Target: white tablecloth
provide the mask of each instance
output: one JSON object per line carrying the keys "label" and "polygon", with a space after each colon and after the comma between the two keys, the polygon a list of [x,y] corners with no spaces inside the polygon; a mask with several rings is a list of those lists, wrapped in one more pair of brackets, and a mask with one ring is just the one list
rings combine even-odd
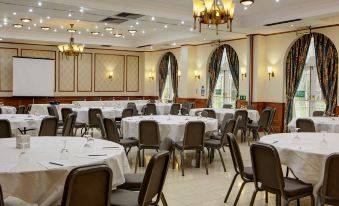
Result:
{"label": "white tablecloth", "polygon": [[0,109],[1,107],[2,114],[16,114],[16,108],[11,106],[1,106]]}
{"label": "white tablecloth", "polygon": [[[170,114],[170,110],[172,105],[171,103],[155,103],[157,111],[157,115],[166,115]],[[139,112],[140,113],[142,109],[147,103],[136,103],[136,106]]]}
{"label": "white tablecloth", "polygon": [[[104,117],[113,119],[116,117],[121,117],[123,109],[119,108],[107,107],[102,107],[104,108],[100,108]],[[77,122],[85,123],[88,124],[88,114],[89,108],[87,107],[82,107],[80,108],[72,108],[74,109],[72,110],[77,112]]]}
{"label": "white tablecloth", "polygon": [[[31,109],[30,114],[37,114],[44,115],[48,115],[48,111],[47,107],[52,105],[48,104],[32,104],[32,105]],[[74,105],[72,104],[61,104],[57,105],[53,105],[57,108],[60,120],[61,120],[62,116],[61,115],[61,109],[64,108],[74,108]]]}
{"label": "white tablecloth", "polygon": [[133,102],[137,104],[138,103],[143,103],[145,104],[149,101],[145,100],[114,100],[110,101],[75,101],[71,102],[75,105],[79,105],[81,107],[109,107],[122,108],[126,108],[128,103],[129,102]]}
{"label": "white tablecloth", "polygon": [[[339,152],[339,138],[338,134],[332,133],[283,133],[281,134],[275,134],[266,136],[261,138],[260,142],[271,144],[277,148],[282,164],[286,165],[293,170],[294,174],[303,181],[314,185],[314,194],[316,195],[319,188],[322,184],[323,179],[324,167],[327,156],[332,153]],[[299,140],[294,137],[298,134]],[[326,143],[322,143],[324,138]]]}
{"label": "white tablecloth", "polygon": [[0,114],[0,119],[6,119],[10,121],[11,126],[12,130],[14,130],[20,128],[25,128],[23,127],[34,129],[39,129],[43,118],[47,116],[43,115],[36,116],[38,115],[20,114]]}
{"label": "white tablecloth", "polygon": [[[315,125],[316,131],[317,132],[325,131],[331,133],[339,133],[339,117],[308,117],[308,119],[312,119]],[[293,118],[291,122],[288,125],[289,130],[291,131],[295,131],[296,126],[296,122],[297,118]]]}
{"label": "white tablecloth", "polygon": [[161,140],[162,140],[168,137],[175,141],[182,141],[184,136],[185,126],[187,122],[192,121],[201,121],[205,122],[206,127],[205,128],[205,132],[210,131],[214,131],[218,129],[218,122],[216,119],[185,116],[169,115],[155,115],[153,116],[139,116],[124,118],[122,121],[123,133],[123,137],[126,138],[130,137],[134,137],[138,138],[139,124],[140,120],[156,120],[159,124],[159,128],[160,136]]}
{"label": "white tablecloth", "polygon": [[[15,138],[3,139],[0,140],[0,181],[5,195],[15,196],[27,202],[46,206],[53,205],[61,199],[65,181],[68,174],[74,167],[91,164],[106,163],[113,171],[113,187],[124,183],[125,180],[123,174],[130,171],[129,165],[123,147],[115,143],[102,140],[95,139],[94,146],[86,150],[83,146],[86,142],[86,138],[74,137],[68,137],[67,148],[69,152],[68,166],[57,166],[49,164],[49,162],[60,162],[60,151],[63,146],[63,141],[64,137],[35,137],[31,139],[31,148],[27,150],[27,153],[19,158],[19,154],[21,150],[15,148]],[[89,153],[96,154],[107,154],[105,157],[88,157]],[[103,149],[104,146],[116,146],[120,148],[108,149]]]}
{"label": "white tablecloth", "polygon": [[[190,112],[190,116],[195,116],[195,113],[199,111],[203,111],[205,109],[213,109],[215,112],[218,120],[220,124],[222,122],[224,117],[227,113],[230,114],[234,115],[237,110],[238,109],[228,109],[210,108],[198,108],[194,109],[191,109]],[[256,110],[247,110],[248,112],[248,117],[252,120],[256,122],[259,120],[260,116],[258,111]]]}

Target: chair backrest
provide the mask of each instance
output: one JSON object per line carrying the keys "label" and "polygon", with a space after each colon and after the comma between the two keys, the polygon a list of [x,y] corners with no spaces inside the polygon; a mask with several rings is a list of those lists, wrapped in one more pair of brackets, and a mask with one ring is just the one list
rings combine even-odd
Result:
{"label": "chair backrest", "polygon": [[133,102],[128,102],[127,104],[127,108],[132,108],[133,110],[133,116],[137,116],[138,115],[138,111],[135,103]]}
{"label": "chair backrest", "polygon": [[264,109],[261,114],[259,119],[258,124],[260,127],[265,129],[266,130],[270,129],[268,128],[271,116],[271,110],[269,109]]}
{"label": "chair backrest", "polygon": [[8,138],[12,137],[12,132],[10,122],[6,119],[0,119],[0,138]]}
{"label": "chair backrest", "polygon": [[26,109],[25,113],[28,114],[30,113],[32,106],[32,104],[29,104],[26,108]]}
{"label": "chair backrest", "polygon": [[104,139],[108,139],[105,137],[107,136],[104,124],[102,115],[101,114],[97,114],[98,122],[99,122],[99,126],[102,138]]}
{"label": "chair backrest", "polygon": [[216,118],[216,114],[214,110],[212,109],[204,109],[204,112],[205,110],[208,114],[208,117],[211,118],[217,119]]}
{"label": "chair backrest", "polygon": [[296,128],[299,128],[299,132],[316,132],[315,127],[313,120],[309,119],[300,118],[296,120]]}
{"label": "chair backrest", "polygon": [[40,127],[39,133],[38,136],[57,136],[58,122],[58,121],[57,117],[45,117],[42,121]]}
{"label": "chair backrest", "polygon": [[4,200],[1,184],[0,186],[0,206],[5,206],[4,201]]}
{"label": "chair backrest", "polygon": [[133,116],[133,109],[131,108],[125,108],[124,110],[123,108],[122,117],[122,118],[131,117]]}
{"label": "chair backrest", "polygon": [[167,137],[168,138],[166,138],[162,141],[161,141],[159,149],[161,150],[159,151],[167,151],[171,153],[172,153],[172,152],[174,148],[174,143],[172,139]]}
{"label": "chair backrest", "polygon": [[271,129],[275,116],[276,112],[276,108],[272,108],[271,111],[271,113],[268,127],[270,128],[268,129]]}
{"label": "chair backrest", "polygon": [[74,111],[70,108],[61,108],[61,113],[62,121],[65,122],[67,117],[69,117],[67,116],[73,112]]}
{"label": "chair backrest", "polygon": [[181,108],[180,110],[182,115],[189,115],[189,110],[186,108]]}
{"label": "chair backrest", "polygon": [[178,115],[180,111],[180,104],[175,103],[171,105],[170,114],[173,115]]}
{"label": "chair backrest", "polygon": [[99,128],[99,121],[97,117],[97,113],[98,114],[102,115],[102,112],[100,108],[90,108],[88,112],[88,122],[89,126],[97,128]]}
{"label": "chair backrest", "polygon": [[103,118],[104,126],[106,132],[106,136],[107,140],[114,142],[119,143],[120,138],[119,134],[118,129],[114,120],[107,118]]}
{"label": "chair backrest", "polygon": [[204,111],[206,110],[203,111],[200,113],[201,117],[205,117],[208,118],[209,116],[209,115],[208,111]]}
{"label": "chair backrest", "polygon": [[80,167],[73,169],[67,177],[64,188],[61,206],[110,206],[110,201],[112,182],[112,170],[106,165],[99,164],[101,165],[92,165],[88,166]]}
{"label": "chair backrest", "polygon": [[248,120],[248,111],[244,110],[237,110],[235,113],[235,119],[237,119],[239,115],[240,116],[242,117],[239,122],[238,124],[238,128],[241,129],[247,128]]}
{"label": "chair backrest", "polygon": [[237,136],[239,128],[239,124],[242,118],[242,116],[238,116],[235,120],[235,122],[234,129],[232,133],[233,133],[235,137]]}
{"label": "chair backrest", "polygon": [[139,122],[139,140],[141,145],[150,146],[159,146],[160,144],[160,139],[159,126],[157,122],[153,120],[143,120]]}
{"label": "chair backrest", "polygon": [[25,114],[26,108],[26,106],[24,105],[19,105],[18,110],[17,108],[16,114]]}
{"label": "chair backrest", "polygon": [[47,108],[48,110],[48,114],[51,116],[56,117],[59,121],[59,117],[57,109],[55,106],[48,106]]}
{"label": "chair backrest", "polygon": [[156,107],[155,103],[147,103],[146,106],[146,114],[149,115],[151,114],[156,115],[157,113]]}
{"label": "chair backrest", "polygon": [[182,108],[189,110],[187,111],[189,112],[193,107],[194,109],[194,103],[192,102],[186,102],[182,103]]}
{"label": "chair backrest", "polygon": [[285,188],[283,175],[279,156],[277,151],[272,145],[257,143],[251,145],[250,151],[254,178],[255,186],[258,189],[264,189],[275,194],[280,194],[285,197],[284,187]]}
{"label": "chair backrest", "polygon": [[221,129],[222,132],[226,131],[224,132],[228,133],[233,133],[236,123],[236,120],[235,119],[232,119],[228,120],[224,128]]}
{"label": "chair backrest", "polygon": [[70,113],[66,118],[65,122],[64,120],[64,125],[62,129],[62,136],[73,136],[73,133],[76,120],[76,113]]}
{"label": "chair backrest", "polygon": [[227,136],[227,140],[229,144],[229,148],[231,155],[235,171],[238,173],[243,176],[244,168],[243,160],[242,157],[241,152],[235,137],[233,134],[234,133],[228,133]]}
{"label": "chair backrest", "polygon": [[138,198],[138,202],[140,206],[157,205],[160,199],[167,174],[170,157],[170,153],[166,151],[162,152],[160,152],[152,156],[148,165],[147,166],[143,181],[140,190]]}
{"label": "chair backrest", "polygon": [[232,104],[224,104],[223,107],[225,109],[231,109],[233,107]]}
{"label": "chair backrest", "polygon": [[321,197],[322,205],[324,204],[339,205],[339,183],[338,185],[339,179],[338,173],[339,169],[339,153],[335,153],[328,156],[325,165],[324,177],[323,184],[321,191]]}
{"label": "chair backrest", "polygon": [[325,116],[323,115],[325,114],[324,111],[313,111],[313,112],[312,116],[315,117]]}
{"label": "chair backrest", "polygon": [[204,146],[205,125],[205,123],[201,121],[190,121],[186,123],[184,135],[183,144],[184,149],[192,149],[196,148],[198,149]]}

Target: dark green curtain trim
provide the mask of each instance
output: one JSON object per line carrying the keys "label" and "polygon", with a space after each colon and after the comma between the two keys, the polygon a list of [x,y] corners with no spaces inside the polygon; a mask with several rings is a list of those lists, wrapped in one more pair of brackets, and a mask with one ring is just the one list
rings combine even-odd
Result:
{"label": "dark green curtain trim", "polygon": [[238,55],[237,55],[235,50],[230,46],[229,45],[225,45],[226,52],[229,64],[229,66],[233,81],[235,85],[237,92],[237,99],[239,95],[239,62]]}
{"label": "dark green curtain trim", "polygon": [[168,68],[169,57],[169,53],[166,53],[162,58],[159,65],[159,96],[161,99],[164,90],[167,76]]}

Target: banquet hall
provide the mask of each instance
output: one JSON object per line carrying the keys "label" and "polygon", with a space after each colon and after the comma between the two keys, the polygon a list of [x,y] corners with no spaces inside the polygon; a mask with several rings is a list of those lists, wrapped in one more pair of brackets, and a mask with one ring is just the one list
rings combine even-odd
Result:
{"label": "banquet hall", "polygon": [[338,91],[339,1],[335,0],[129,0],[57,0],[0,0],[0,206],[133,206],[161,205],[165,206],[278,205],[339,205],[339,114]]}

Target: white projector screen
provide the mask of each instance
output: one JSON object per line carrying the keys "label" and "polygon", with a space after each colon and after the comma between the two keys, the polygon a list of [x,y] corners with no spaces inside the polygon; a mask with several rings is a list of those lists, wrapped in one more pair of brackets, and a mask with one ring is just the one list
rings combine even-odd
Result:
{"label": "white projector screen", "polygon": [[51,59],[28,58],[18,57],[13,57],[13,96],[20,96],[43,97],[47,97],[54,96],[54,74],[55,60]]}

